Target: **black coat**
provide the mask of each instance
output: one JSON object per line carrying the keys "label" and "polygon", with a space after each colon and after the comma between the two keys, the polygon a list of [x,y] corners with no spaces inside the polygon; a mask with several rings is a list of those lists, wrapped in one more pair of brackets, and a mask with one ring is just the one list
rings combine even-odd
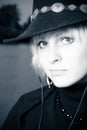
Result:
{"label": "black coat", "polygon": [[[42,108],[41,101],[41,89],[38,89],[34,91],[23,95],[18,101],[12,109],[9,114],[2,128],[2,130],[38,130],[41,114],[41,106]],[[68,128],[70,124],[71,121],[68,119],[66,119],[57,106],[56,101],[56,96],[57,88],[54,87],[50,89],[48,87],[44,87],[44,110],[42,118],[41,126],[40,130],[68,130]],[[87,122],[81,121],[83,122],[75,122],[75,124],[73,124],[72,130],[87,130]]]}

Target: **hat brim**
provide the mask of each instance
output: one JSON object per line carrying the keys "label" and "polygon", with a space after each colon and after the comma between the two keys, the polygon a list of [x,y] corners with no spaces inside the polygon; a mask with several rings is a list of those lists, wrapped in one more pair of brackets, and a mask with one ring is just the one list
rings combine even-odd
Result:
{"label": "hat brim", "polygon": [[36,35],[46,32],[61,28],[72,25],[73,24],[74,24],[85,21],[87,20],[87,14],[80,11],[76,12],[78,11],[65,11],[67,10],[64,11],[59,13],[55,13],[51,11],[50,11],[46,13],[40,14],[33,20],[29,26],[22,34],[17,37],[12,39],[7,39],[3,41],[6,42],[18,42],[22,41],[21,42],[26,40],[35,35]]}

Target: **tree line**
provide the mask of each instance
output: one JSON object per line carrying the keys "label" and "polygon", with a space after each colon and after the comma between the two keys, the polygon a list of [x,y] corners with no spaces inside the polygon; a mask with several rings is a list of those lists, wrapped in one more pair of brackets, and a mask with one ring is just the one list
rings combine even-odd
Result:
{"label": "tree line", "polygon": [[14,38],[14,37],[18,36],[21,32],[25,30],[28,25],[30,21],[28,19],[28,23],[27,21],[24,25],[20,25],[19,23],[20,17],[19,11],[16,4],[11,5],[9,4],[10,5],[5,5],[0,8],[0,42],[3,42],[4,39]]}

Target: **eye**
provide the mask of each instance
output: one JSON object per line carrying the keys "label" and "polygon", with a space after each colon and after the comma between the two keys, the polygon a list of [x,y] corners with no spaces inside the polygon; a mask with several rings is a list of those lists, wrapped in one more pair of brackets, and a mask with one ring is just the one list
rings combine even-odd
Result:
{"label": "eye", "polygon": [[62,43],[66,45],[71,44],[74,42],[74,38],[72,37],[62,37],[61,39]]}
{"label": "eye", "polygon": [[42,49],[44,49],[47,45],[48,43],[44,41],[40,41],[37,45],[38,46]]}

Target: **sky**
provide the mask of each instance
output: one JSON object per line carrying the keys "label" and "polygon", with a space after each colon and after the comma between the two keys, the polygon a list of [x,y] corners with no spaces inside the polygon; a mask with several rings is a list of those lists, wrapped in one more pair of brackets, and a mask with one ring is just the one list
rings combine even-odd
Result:
{"label": "sky", "polygon": [[20,18],[20,24],[22,24],[26,23],[28,19],[31,14],[32,10],[33,0],[0,0],[0,7],[4,5],[11,4],[17,4],[18,10],[19,8]]}

